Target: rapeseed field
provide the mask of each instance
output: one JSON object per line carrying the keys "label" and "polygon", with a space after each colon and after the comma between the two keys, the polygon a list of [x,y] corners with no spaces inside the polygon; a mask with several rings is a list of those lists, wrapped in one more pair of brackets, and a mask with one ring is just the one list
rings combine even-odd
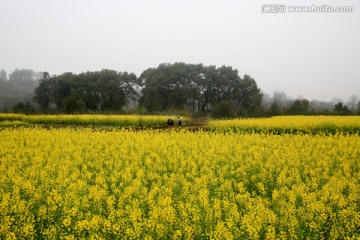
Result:
{"label": "rapeseed field", "polygon": [[360,134],[360,116],[277,116],[269,118],[255,118],[243,119],[221,120],[217,120],[209,121],[206,128],[211,131],[224,132],[253,133],[266,133],[281,134],[285,133],[290,134],[306,133],[317,134],[335,134],[339,132],[345,133],[356,133]]}
{"label": "rapeseed field", "polygon": [[231,132],[191,132],[177,128],[169,131],[150,130],[134,131],[130,130],[98,131],[91,129],[51,129],[17,127],[0,129],[0,239],[340,239],[360,237],[360,139],[358,134],[339,133],[333,134],[276,134],[254,133],[242,134]]}
{"label": "rapeseed field", "polygon": [[[17,126],[22,125],[38,124],[47,125],[71,125],[98,126],[128,127],[141,127],[162,126],[166,126],[167,119],[173,119],[176,123],[177,116],[167,115],[105,115],[85,114],[53,115],[36,115],[14,114],[8,114],[0,113],[0,126],[8,126],[12,123]],[[183,123],[186,123],[189,119],[186,117],[182,116]]]}

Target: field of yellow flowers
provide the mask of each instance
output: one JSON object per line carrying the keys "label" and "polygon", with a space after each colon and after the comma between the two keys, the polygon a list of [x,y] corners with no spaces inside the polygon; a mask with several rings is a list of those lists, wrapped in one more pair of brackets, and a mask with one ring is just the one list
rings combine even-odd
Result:
{"label": "field of yellow flowers", "polygon": [[316,133],[327,134],[334,134],[338,132],[355,133],[360,134],[360,116],[276,116],[269,118],[256,118],[244,119],[222,120],[216,120],[208,122],[207,129],[211,131],[224,132],[253,133],[268,133],[279,134],[288,133],[292,134],[305,133],[318,134]]}
{"label": "field of yellow flowers", "polygon": [[[165,115],[103,115],[85,114],[63,115],[36,115],[14,114],[10,114],[0,113],[0,127],[5,126],[25,126],[33,124],[54,125],[60,124],[65,125],[103,126],[124,127],[139,127],[162,126],[166,126],[167,119],[173,119],[176,123],[177,116]],[[189,119],[186,117],[182,116],[183,122],[187,122]]]}
{"label": "field of yellow flowers", "polygon": [[149,130],[136,131],[121,129],[106,131],[87,129],[51,129],[18,127],[0,129],[0,239],[339,239],[360,237],[360,134],[337,133],[332,135],[322,134],[276,134],[254,133],[242,134],[231,132],[191,132],[177,128],[169,131]]}

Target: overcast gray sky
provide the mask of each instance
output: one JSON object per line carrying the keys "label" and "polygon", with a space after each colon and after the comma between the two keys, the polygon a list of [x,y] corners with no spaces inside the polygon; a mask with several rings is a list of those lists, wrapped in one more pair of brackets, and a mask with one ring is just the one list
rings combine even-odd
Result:
{"label": "overcast gray sky", "polygon": [[[235,0],[90,0],[0,0],[0,69],[5,69],[9,73],[16,68],[34,69],[36,71],[48,71],[51,75],[66,72],[78,73],[105,69],[133,72],[140,76],[142,71],[150,67],[156,67],[161,63],[185,62],[219,66],[226,65],[238,69],[240,75],[249,74],[255,79],[261,89],[271,95],[275,91],[283,91],[289,96],[295,98],[301,96],[306,98],[329,101],[336,97],[345,101],[353,94],[360,96],[360,2],[356,0],[328,1],[307,1],[249,0],[245,1]],[[289,12],[288,6],[354,6],[354,11],[350,13],[320,12]],[[268,12],[267,4],[285,4],[287,9],[282,13],[263,13],[262,9]]]}

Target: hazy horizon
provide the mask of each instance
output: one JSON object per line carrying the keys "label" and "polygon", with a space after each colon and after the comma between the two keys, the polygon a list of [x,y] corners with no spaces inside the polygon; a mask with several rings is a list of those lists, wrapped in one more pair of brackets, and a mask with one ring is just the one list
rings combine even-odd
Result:
{"label": "hazy horizon", "polygon": [[113,0],[95,1],[77,0],[73,1],[37,0],[30,1],[20,0],[0,0],[0,6],[3,12],[0,16],[0,27],[2,34],[0,42],[0,69],[6,70],[9,74],[16,69],[31,69],[57,75],[67,72],[79,73],[104,69],[133,72],[138,76],[146,69],[164,63],[180,62],[218,66],[225,65],[238,69],[240,77],[247,73],[254,78],[262,91],[271,95],[274,91],[285,92],[291,99],[300,96],[311,100],[331,101],[334,97],[346,101],[352,95],[360,96],[360,3],[356,1],[292,1],[285,6],[354,6],[354,12],[300,12],[264,13],[264,7],[268,4],[284,4],[276,1],[195,0],[173,1],[158,0],[118,1]]}

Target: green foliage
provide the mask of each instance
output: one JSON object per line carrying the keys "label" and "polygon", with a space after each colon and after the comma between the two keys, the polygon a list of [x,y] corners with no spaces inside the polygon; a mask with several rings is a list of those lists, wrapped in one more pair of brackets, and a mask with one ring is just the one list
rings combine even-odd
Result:
{"label": "green foliage", "polygon": [[230,102],[226,101],[221,101],[219,105],[212,111],[212,116],[216,118],[231,118],[235,116],[234,111],[234,109]]}
{"label": "green foliage", "polygon": [[350,115],[351,113],[351,112],[345,104],[344,107],[342,102],[337,103],[334,107],[334,113],[338,115]]}
{"label": "green foliage", "polygon": [[289,114],[294,115],[305,115],[309,113],[310,109],[310,104],[308,100],[306,99],[296,99],[292,104],[288,110]]}
{"label": "green foliage", "polygon": [[175,64],[161,64],[156,68],[149,68],[142,73],[139,79],[139,84],[143,86],[142,93],[139,104],[143,106],[150,112],[166,111],[170,109],[182,110],[189,109],[195,112],[206,112],[210,110],[216,115],[219,109],[224,108],[219,104],[224,101],[229,103],[239,109],[243,109],[246,113],[253,112],[260,107],[262,96],[255,80],[246,74],[243,79],[239,76],[237,70],[227,66],[222,66],[218,68],[214,66],[205,66],[198,64],[173,63]]}
{"label": "green foliage", "polygon": [[34,99],[45,111],[49,110],[51,106],[54,106],[57,111],[69,113],[88,111],[121,111],[127,102],[137,96],[134,87],[137,79],[134,73],[129,74],[126,72],[123,73],[105,69],[97,72],[90,72],[82,73],[77,75],[72,73],[64,73],[58,76],[51,76],[47,73],[45,74],[39,85],[35,90]]}
{"label": "green foliage", "polygon": [[43,76],[44,77],[40,80],[39,85],[35,90],[34,95],[34,101],[38,103],[43,109],[44,110],[48,110],[52,97],[52,87],[48,72],[44,72]]}
{"label": "green foliage", "polygon": [[240,82],[237,87],[234,88],[234,90],[233,94],[236,101],[237,107],[238,105],[241,109],[253,111],[260,107],[261,105],[262,96],[260,92],[260,90],[257,86],[256,81],[248,75],[244,75],[244,77]]}
{"label": "green foliage", "polygon": [[35,110],[33,106],[31,106],[29,102],[26,102],[26,103],[19,101],[21,102],[19,102],[12,107],[12,111],[15,113],[21,113],[30,114],[35,113]]}
{"label": "green foliage", "polygon": [[74,97],[70,96],[72,97],[68,97],[63,100],[63,104],[62,104],[66,113],[74,113],[83,111],[85,108],[85,103],[82,99],[78,100]]}
{"label": "green foliage", "polygon": [[269,114],[272,116],[280,115],[282,112],[280,107],[278,103],[276,102],[278,101],[274,101],[271,105],[269,110]]}

